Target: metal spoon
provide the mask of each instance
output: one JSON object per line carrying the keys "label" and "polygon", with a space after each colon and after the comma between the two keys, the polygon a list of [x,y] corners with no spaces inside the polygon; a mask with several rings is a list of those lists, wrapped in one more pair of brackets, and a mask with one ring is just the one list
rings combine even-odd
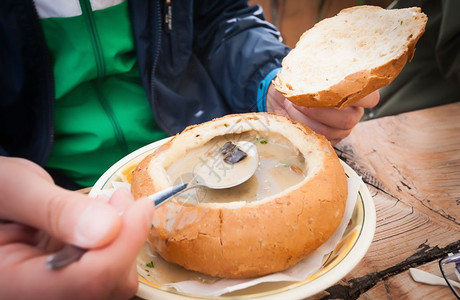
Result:
{"label": "metal spoon", "polygon": [[[259,163],[259,158],[257,148],[252,142],[241,141],[232,144],[237,147],[229,150],[224,148],[225,146],[220,149],[221,153],[213,156],[213,164],[205,162],[195,170],[193,179],[189,182],[174,186],[147,197],[153,201],[156,207],[160,206],[168,200],[181,193],[193,188],[204,187],[215,189],[223,189],[233,187],[246,182],[255,172]],[[59,269],[79,259],[88,249],[69,244],[65,246],[59,251],[46,259],[46,267],[49,269]],[[237,153],[236,156],[238,161],[234,163],[235,156],[232,156],[233,150],[242,152],[246,154],[240,161],[238,158],[241,153]],[[234,162],[230,164],[225,161]]]}

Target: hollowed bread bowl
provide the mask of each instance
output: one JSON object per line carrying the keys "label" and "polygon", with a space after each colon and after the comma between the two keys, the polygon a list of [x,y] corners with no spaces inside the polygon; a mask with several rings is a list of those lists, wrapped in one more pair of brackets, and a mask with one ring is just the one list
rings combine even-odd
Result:
{"label": "hollowed bread bowl", "polygon": [[[286,139],[302,158],[305,170],[303,179],[289,188],[256,201],[240,201],[191,204],[172,200],[156,209],[149,239],[152,246],[165,260],[182,266],[187,269],[222,278],[244,278],[263,275],[287,269],[306,257],[329,238],[340,222],[344,211],[347,195],[347,183],[344,171],[335,152],[327,140],[303,125],[280,115],[265,113],[250,113],[246,114],[229,115],[198,125],[189,127],[156,150],[142,161],[133,172],[132,181],[132,192],[136,199],[160,191],[173,185],[166,171],[176,161],[185,156],[194,148],[202,147],[217,136],[230,136],[234,138],[249,132],[256,133],[258,137],[266,137],[270,146],[270,137],[279,135]],[[221,197],[226,197],[226,190],[221,190]]]}

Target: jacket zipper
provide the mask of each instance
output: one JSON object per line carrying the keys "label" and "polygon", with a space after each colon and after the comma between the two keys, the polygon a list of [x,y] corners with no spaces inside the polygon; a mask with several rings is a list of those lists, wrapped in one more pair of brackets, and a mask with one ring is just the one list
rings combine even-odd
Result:
{"label": "jacket zipper", "polygon": [[153,45],[152,49],[153,59],[150,81],[150,99],[153,110],[154,115],[156,122],[166,133],[171,134],[170,130],[166,127],[157,112],[156,106],[155,95],[155,80],[154,82],[155,73],[158,62],[160,51],[161,46],[162,24],[162,17],[161,8],[159,0],[154,2],[155,4],[152,9],[153,10],[152,15],[156,18],[156,22],[152,22],[152,33],[154,34],[151,39],[156,39],[156,45]]}
{"label": "jacket zipper", "polygon": [[120,125],[117,121],[114,113],[110,106],[108,101],[103,92],[101,85],[105,75],[106,75],[105,63],[104,61],[101,43],[98,34],[93,11],[89,0],[79,0],[82,11],[82,14],[86,21],[90,34],[90,38],[96,62],[97,72],[97,79],[92,82],[94,88],[98,99],[113,127],[117,142],[124,154],[129,154],[128,146]]}
{"label": "jacket zipper", "polygon": [[165,19],[164,17],[165,29],[166,33],[171,33],[172,29],[172,0],[165,0],[165,12],[164,10]]}

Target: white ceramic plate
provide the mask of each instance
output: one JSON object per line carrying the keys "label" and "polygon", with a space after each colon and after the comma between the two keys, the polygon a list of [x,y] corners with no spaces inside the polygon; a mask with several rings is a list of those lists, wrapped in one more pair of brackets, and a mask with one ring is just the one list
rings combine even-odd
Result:
{"label": "white ceramic plate", "polygon": [[[218,297],[206,297],[181,293],[151,282],[139,276],[139,288],[137,294],[140,298],[151,299],[278,299],[302,299],[316,294],[335,284],[354,268],[364,256],[368,249],[374,236],[376,221],[375,209],[372,198],[366,186],[362,183],[358,193],[358,197],[352,217],[347,228],[335,249],[324,262],[321,270],[313,274],[304,280],[296,282],[287,282],[265,283]],[[145,146],[137,150],[120,160],[105,172],[95,184],[88,195],[95,196],[102,190],[112,188],[112,181],[130,181],[129,177],[132,170],[143,158],[168,140],[169,138]],[[348,176],[358,176],[349,166],[342,162],[345,171]]]}

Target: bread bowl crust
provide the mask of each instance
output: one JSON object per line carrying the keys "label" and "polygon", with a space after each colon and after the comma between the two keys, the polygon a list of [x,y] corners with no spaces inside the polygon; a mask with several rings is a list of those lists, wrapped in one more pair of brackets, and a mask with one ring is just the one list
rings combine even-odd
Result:
{"label": "bread bowl crust", "polygon": [[[279,115],[262,113],[231,115],[196,126],[189,127],[143,160],[133,172],[132,192],[136,199],[165,188],[151,176],[152,161],[158,160],[162,153],[166,153],[183,134],[188,132],[193,134],[213,128],[208,126],[231,123],[243,117],[248,122],[258,122],[262,119],[269,124],[280,122],[296,132],[297,137],[299,133],[318,144],[314,147],[320,167],[310,178],[295,186],[268,199],[249,203],[237,204],[220,203],[216,205],[212,204],[186,205],[171,201],[156,210],[149,239],[156,251],[166,260],[180,265],[188,269],[223,278],[244,278],[262,275],[284,270],[294,265],[327,240],[339,224],[344,211],[347,195],[347,187],[346,176],[338,158],[328,141],[300,123],[292,121]],[[171,227],[171,216],[175,218],[175,226]]]}
{"label": "bread bowl crust", "polygon": [[[420,8],[409,8],[417,15],[413,17],[421,19],[420,23],[424,25],[414,31],[415,35],[409,36],[407,42],[400,46],[404,49],[400,56],[396,57],[377,67],[369,70],[362,70],[349,75],[344,78],[339,82],[331,86],[327,89],[311,93],[299,93],[289,88],[289,82],[285,82],[281,71],[278,75],[272,82],[276,90],[283,94],[285,98],[300,106],[311,107],[335,107],[341,109],[346,107],[352,105],[367,95],[391,83],[398,75],[402,70],[406,63],[412,59],[415,51],[415,45],[424,32],[427,19],[426,15],[421,12]],[[352,12],[360,9],[383,10],[379,7],[367,6],[358,6],[342,10],[339,14]],[[306,36],[308,32],[307,30],[300,38],[300,40]],[[284,59],[282,64],[284,68]]]}

